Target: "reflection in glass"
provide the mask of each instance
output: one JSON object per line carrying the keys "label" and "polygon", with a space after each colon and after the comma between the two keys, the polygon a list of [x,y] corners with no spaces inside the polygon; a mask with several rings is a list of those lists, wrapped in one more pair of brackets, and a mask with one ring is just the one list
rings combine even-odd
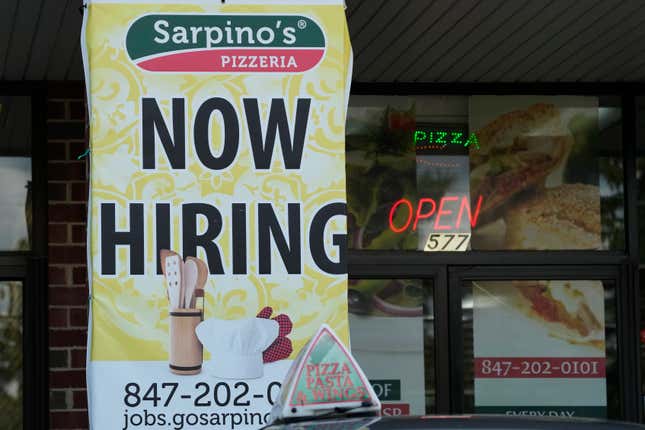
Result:
{"label": "reflection in glass", "polygon": [[598,155],[597,162],[598,167],[601,201],[602,249],[619,250],[625,249],[624,184],[623,156],[622,147],[623,143],[622,136],[623,126],[621,109],[617,106],[618,100],[609,99],[604,102],[605,106],[599,109],[599,141],[593,152]]}
{"label": "reflection in glass", "polygon": [[0,190],[0,230],[4,233],[0,234],[0,250],[30,250],[31,208],[31,159],[26,157],[0,157],[0,182],[2,186]]}
{"label": "reflection in glass", "polygon": [[416,237],[411,231],[396,233],[387,228],[383,223],[388,218],[391,205],[400,198],[413,199],[416,193],[415,180],[416,176],[414,144],[412,139],[415,119],[413,105],[398,109],[388,105],[381,107],[357,107],[349,109],[346,142],[346,170],[348,201],[348,231],[350,248],[359,249],[416,249]]}
{"label": "reflection in glass", "polygon": [[564,416],[617,417],[620,413],[618,399],[614,285],[608,282],[598,281],[555,281],[473,281],[465,283],[462,303],[464,335],[464,403],[466,412],[511,414],[526,411]]}
{"label": "reflection in glass", "polygon": [[[618,98],[587,96],[477,96],[352,97],[347,122],[347,179],[350,247],[356,249],[415,249],[428,251],[505,250],[624,250],[624,194],[622,160],[622,114]],[[463,246],[456,246],[455,235],[464,235]]]}
{"label": "reflection in glass", "polygon": [[23,391],[22,380],[22,283],[18,281],[5,281],[0,283],[0,429],[22,429],[22,395]]}
{"label": "reflection in glass", "polygon": [[31,97],[0,96],[0,185],[0,232],[0,251],[30,250],[31,224],[32,213],[31,208]]}
{"label": "reflection in glass", "polygon": [[392,404],[403,405],[401,413],[407,415],[420,415],[433,412],[435,407],[434,364],[434,325],[432,296],[433,292],[432,282],[428,280],[392,279],[363,279],[349,281],[349,317],[352,352],[374,386],[378,396],[385,405]]}
{"label": "reflection in glass", "polygon": [[563,249],[622,249],[624,245],[624,230],[622,210],[624,204],[621,157],[622,127],[620,108],[611,106],[618,101],[586,96],[475,96],[470,101],[470,126],[480,138],[481,151],[471,155],[471,193],[482,194],[488,203],[482,211],[482,221],[474,233],[472,249],[521,249],[540,250]]}

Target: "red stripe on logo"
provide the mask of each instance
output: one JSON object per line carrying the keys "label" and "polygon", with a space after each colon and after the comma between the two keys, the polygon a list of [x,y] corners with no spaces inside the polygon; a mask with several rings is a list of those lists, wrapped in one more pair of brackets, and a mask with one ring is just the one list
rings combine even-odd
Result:
{"label": "red stripe on logo", "polygon": [[474,361],[476,378],[605,378],[605,358],[590,357],[586,358],[556,357],[476,357]]}
{"label": "red stripe on logo", "polygon": [[180,52],[174,52],[161,56],[141,61],[137,63],[140,68],[150,71],[169,72],[268,72],[278,72],[289,73],[306,71],[317,65],[324,53],[324,49],[320,48],[296,49],[250,48],[242,49],[205,49],[196,51]]}

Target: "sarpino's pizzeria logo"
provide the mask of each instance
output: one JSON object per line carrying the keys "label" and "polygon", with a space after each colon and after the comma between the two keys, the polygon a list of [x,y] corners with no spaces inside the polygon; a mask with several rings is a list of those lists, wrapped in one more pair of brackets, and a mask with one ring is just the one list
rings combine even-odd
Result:
{"label": "sarpino's pizzeria logo", "polygon": [[310,18],[297,15],[200,15],[178,14],[156,14],[141,16],[131,24],[126,37],[126,49],[131,60],[144,70],[156,72],[234,72],[261,73],[265,72],[296,73],[313,69],[322,59],[325,52],[325,36],[320,26]]}

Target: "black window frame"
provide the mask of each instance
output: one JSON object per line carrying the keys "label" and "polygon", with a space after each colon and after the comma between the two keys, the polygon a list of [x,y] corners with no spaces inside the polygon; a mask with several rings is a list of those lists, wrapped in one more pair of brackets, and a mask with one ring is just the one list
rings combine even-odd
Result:
{"label": "black window frame", "polygon": [[30,251],[0,251],[0,280],[20,280],[23,284],[23,352],[23,406],[22,411],[24,428],[48,428],[49,416],[48,400],[49,396],[48,371],[48,287],[47,276],[48,268],[47,161],[48,157],[46,131],[47,86],[43,83],[17,82],[0,82],[0,95],[29,97],[31,101],[32,132],[31,151],[32,187],[32,237]]}
{"label": "black window frame", "polygon": [[[437,394],[436,413],[460,412],[460,404],[454,397],[463,393],[455,394],[455,375],[448,376],[453,369],[450,362],[458,352],[448,340],[452,336],[458,336],[454,319],[462,317],[454,311],[457,305],[454,298],[460,292],[450,274],[455,270],[463,270],[476,266],[482,269],[505,266],[511,268],[525,267],[529,271],[545,266],[560,267],[564,277],[570,267],[614,267],[620,275],[617,284],[618,310],[617,321],[623,328],[618,339],[620,370],[622,418],[629,421],[641,421],[643,408],[640,387],[639,332],[640,328],[639,253],[637,201],[636,154],[637,137],[636,97],[645,93],[645,83],[487,83],[353,82],[350,95],[412,96],[434,95],[600,95],[620,97],[622,112],[622,155],[623,167],[625,248],[621,250],[521,251],[469,251],[464,253],[446,252],[348,250],[348,273],[350,278],[373,277],[386,278],[435,277],[434,287],[436,356],[435,373]],[[552,275],[552,279],[562,276]]]}

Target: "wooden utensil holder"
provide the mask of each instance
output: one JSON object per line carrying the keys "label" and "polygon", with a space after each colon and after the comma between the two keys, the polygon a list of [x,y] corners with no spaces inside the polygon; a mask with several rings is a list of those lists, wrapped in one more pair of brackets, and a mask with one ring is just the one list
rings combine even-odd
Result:
{"label": "wooden utensil holder", "polygon": [[196,335],[195,330],[197,326],[203,319],[203,309],[191,308],[193,309],[175,309],[170,312],[170,344],[169,363],[170,371],[175,374],[184,375],[193,375],[201,372],[203,357],[203,347]]}

